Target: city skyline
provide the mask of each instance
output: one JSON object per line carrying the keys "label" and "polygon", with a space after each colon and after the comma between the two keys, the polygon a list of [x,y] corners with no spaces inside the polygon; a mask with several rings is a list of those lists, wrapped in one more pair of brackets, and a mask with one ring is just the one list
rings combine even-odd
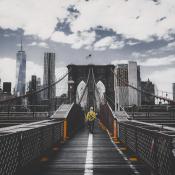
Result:
{"label": "city skyline", "polygon": [[[141,68],[141,76],[142,80],[150,79],[153,83],[157,85],[159,90],[168,91],[172,92],[172,84],[175,80],[175,31],[174,33],[175,26],[173,22],[175,15],[175,2],[168,0],[166,2],[150,0],[149,1],[141,0],[128,1],[120,0],[119,1],[113,0],[106,1],[104,0],[93,0],[87,1],[69,0],[71,1],[60,0],[59,3],[55,0],[50,3],[50,1],[29,1],[21,2],[18,0],[11,1],[8,0],[0,2],[0,6],[3,7],[0,11],[0,74],[2,81],[11,81],[14,88],[15,54],[19,46],[21,36],[23,36],[24,46],[27,56],[27,81],[29,81],[32,74],[36,74],[37,76],[42,78],[43,60],[43,56],[44,52],[56,52],[56,77],[59,77],[60,73],[66,72],[66,65],[72,63],[86,64],[93,60],[94,64],[125,63],[128,61],[137,61]],[[92,54],[91,60],[86,58],[88,54]],[[45,14],[39,12],[43,10]],[[52,9],[51,12],[47,9]],[[34,7],[31,9],[27,7]],[[21,13],[23,14],[21,18]]]}

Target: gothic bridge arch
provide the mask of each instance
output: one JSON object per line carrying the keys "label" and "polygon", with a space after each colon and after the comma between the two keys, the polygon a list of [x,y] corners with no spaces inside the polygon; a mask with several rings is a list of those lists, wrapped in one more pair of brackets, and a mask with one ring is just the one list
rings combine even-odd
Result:
{"label": "gothic bridge arch", "polygon": [[[87,80],[88,74],[90,69],[93,69],[94,74],[96,83],[100,81],[104,84],[106,90],[105,94],[110,100],[109,102],[111,106],[113,106],[112,102],[114,102],[114,95],[115,97],[114,88],[114,75],[111,70],[111,69],[114,70],[115,66],[113,65],[75,65],[71,64],[67,66],[69,72],[71,69],[71,71],[68,76],[68,96],[71,103],[75,101],[75,99],[77,88],[80,82],[84,81],[85,83]],[[90,81],[88,84],[88,93],[89,101],[88,106],[93,105],[94,107],[93,97],[94,99],[94,90],[92,86],[90,85],[92,84],[91,81],[92,77],[90,75]]]}

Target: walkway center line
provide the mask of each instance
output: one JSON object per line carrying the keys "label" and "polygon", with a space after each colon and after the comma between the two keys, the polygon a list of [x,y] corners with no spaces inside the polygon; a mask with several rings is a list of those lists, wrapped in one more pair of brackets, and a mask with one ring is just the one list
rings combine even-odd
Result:
{"label": "walkway center line", "polygon": [[87,149],[86,160],[85,164],[85,168],[84,175],[93,175],[93,134],[90,133],[89,135]]}

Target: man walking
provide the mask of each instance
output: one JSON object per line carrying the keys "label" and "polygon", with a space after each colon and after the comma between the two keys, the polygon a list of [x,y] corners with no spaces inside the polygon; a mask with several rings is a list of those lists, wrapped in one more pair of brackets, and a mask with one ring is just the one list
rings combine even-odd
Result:
{"label": "man walking", "polygon": [[94,123],[96,118],[96,114],[93,109],[93,107],[90,107],[90,110],[87,114],[86,119],[88,123],[88,127],[90,132],[93,133],[94,131]]}

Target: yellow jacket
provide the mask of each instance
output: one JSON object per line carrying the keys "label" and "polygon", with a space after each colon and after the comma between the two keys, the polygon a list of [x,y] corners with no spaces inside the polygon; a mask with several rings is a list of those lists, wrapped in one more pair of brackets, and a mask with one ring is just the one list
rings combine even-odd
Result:
{"label": "yellow jacket", "polygon": [[96,113],[93,111],[89,111],[86,116],[86,120],[88,121],[92,121],[96,119]]}

